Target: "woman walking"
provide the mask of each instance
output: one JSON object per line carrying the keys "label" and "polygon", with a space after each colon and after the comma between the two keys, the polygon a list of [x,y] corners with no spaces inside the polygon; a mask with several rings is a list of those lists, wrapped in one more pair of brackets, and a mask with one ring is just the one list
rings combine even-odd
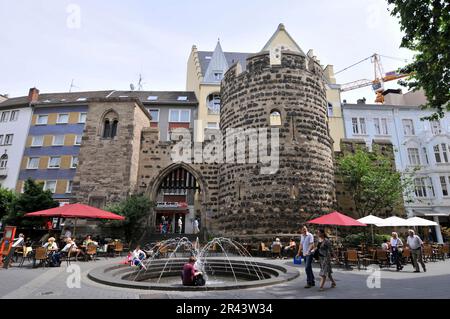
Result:
{"label": "woman walking", "polygon": [[324,291],[324,286],[327,276],[331,282],[331,288],[336,287],[336,283],[332,276],[331,259],[333,254],[332,249],[332,244],[328,237],[323,229],[319,229],[317,232],[318,240],[318,245],[317,247],[319,256],[320,268],[320,287],[319,291]]}

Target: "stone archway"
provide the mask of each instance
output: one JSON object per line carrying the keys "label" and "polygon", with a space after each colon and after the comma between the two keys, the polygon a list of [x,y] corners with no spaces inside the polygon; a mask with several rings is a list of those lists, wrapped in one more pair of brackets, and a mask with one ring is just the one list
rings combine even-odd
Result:
{"label": "stone archway", "polygon": [[[192,228],[191,221],[196,217],[200,217],[201,231],[207,226],[205,204],[207,200],[207,189],[206,184],[200,173],[191,166],[184,163],[174,163],[161,170],[157,176],[149,183],[146,193],[150,200],[156,204],[149,215],[148,224],[153,233],[158,232],[155,227],[158,225],[159,219],[162,215],[172,218],[179,217],[184,215],[183,228],[183,233],[192,233]],[[176,225],[174,222],[172,230],[176,229]],[[187,211],[186,209],[184,203],[187,205]],[[196,214],[199,210],[200,215]]]}

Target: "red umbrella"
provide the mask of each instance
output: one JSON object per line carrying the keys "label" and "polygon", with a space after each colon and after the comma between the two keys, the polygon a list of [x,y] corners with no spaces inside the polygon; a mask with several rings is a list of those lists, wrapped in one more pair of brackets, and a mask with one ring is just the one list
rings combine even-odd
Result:
{"label": "red umbrella", "polygon": [[331,213],[317,218],[307,222],[308,223],[312,224],[327,225],[335,225],[336,227],[336,240],[337,238],[337,226],[367,226],[367,225],[356,220],[352,218],[342,214],[336,211],[335,211]]}
{"label": "red umbrella", "polygon": [[122,216],[106,211],[90,206],[76,203],[78,204],[70,204],[58,207],[40,211],[25,214],[26,217],[54,217],[71,218],[75,218],[75,222],[74,233],[75,235],[76,223],[78,218],[89,219],[105,219],[122,220],[126,219]]}

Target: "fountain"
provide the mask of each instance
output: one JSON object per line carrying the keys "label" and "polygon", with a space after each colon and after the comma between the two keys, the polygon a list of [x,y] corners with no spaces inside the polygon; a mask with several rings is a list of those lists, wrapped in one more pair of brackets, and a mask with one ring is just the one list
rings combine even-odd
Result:
{"label": "fountain", "polygon": [[[252,257],[250,253],[238,242],[228,238],[220,237],[213,239],[201,247],[198,239],[193,243],[184,236],[183,238],[169,239],[153,245],[147,245],[145,251],[149,252],[149,257],[143,261],[141,267],[122,265],[105,266],[97,268],[89,272],[88,277],[94,281],[108,285],[139,289],[172,290],[217,290],[250,288],[271,285],[291,280],[299,276],[299,272],[295,270],[289,270],[279,265],[274,265]],[[185,286],[181,285],[181,271],[190,256],[195,256],[197,260],[195,268],[202,272],[206,281],[206,285],[201,287]]]}

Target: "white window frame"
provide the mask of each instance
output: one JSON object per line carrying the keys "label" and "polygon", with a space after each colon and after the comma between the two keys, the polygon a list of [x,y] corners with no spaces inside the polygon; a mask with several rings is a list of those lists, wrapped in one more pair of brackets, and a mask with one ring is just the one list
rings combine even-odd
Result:
{"label": "white window frame", "polygon": [[[70,117],[69,113],[58,113],[57,116],[57,120],[56,124],[67,124],[69,123],[69,119]],[[60,116],[67,116],[67,121],[61,122],[60,120]]]}
{"label": "white window frame", "polygon": [[47,180],[45,181],[44,182],[44,191],[47,190],[49,190],[48,185],[50,182],[54,182],[54,190],[50,189],[51,193],[54,194],[56,193],[57,185],[57,180]]}
{"label": "white window frame", "polygon": [[10,117],[10,121],[17,121],[18,119],[20,110],[12,110],[11,113]]}
{"label": "white window frame", "polygon": [[[449,197],[450,195],[449,191],[450,189],[449,184],[450,180],[449,176],[445,175],[439,175],[439,180],[441,189],[441,193],[443,197]],[[445,190],[447,193],[447,195],[444,194],[444,187],[445,185]],[[441,180],[444,179],[444,181]]]}
{"label": "white window frame", "polygon": [[[80,112],[78,118],[78,122],[79,124],[83,124],[86,123],[87,117],[87,112]],[[83,115],[85,115],[85,120],[83,121],[81,121],[82,114]]]}
{"label": "white window frame", "polygon": [[[48,119],[49,115],[47,114],[38,114],[36,120],[36,124],[34,125],[47,125],[48,123]],[[44,118],[45,116],[46,120],[45,123],[39,123],[39,119],[42,118]]]}
{"label": "white window frame", "polygon": [[[75,135],[74,145],[76,146],[80,146],[82,142],[82,135]],[[80,138],[80,142],[78,144],[77,141],[78,137]]]}
{"label": "white window frame", "polygon": [[[160,109],[154,108],[149,108],[148,110],[151,115],[152,110],[153,112],[157,112],[158,114],[156,121],[152,116],[151,124],[152,123],[159,123],[160,113]],[[169,118],[170,116],[170,111],[169,113]]]}
{"label": "white window frame", "polygon": [[442,133],[442,129],[441,124],[439,120],[435,120],[437,121],[432,121],[430,122],[431,130],[432,134],[435,135],[440,135]]}
{"label": "white window frame", "polygon": [[[219,123],[217,122],[207,122],[207,129],[219,129]],[[211,126],[215,125],[214,126],[214,127]],[[214,124],[212,125],[209,124]]]}
{"label": "white window frame", "polygon": [[428,166],[429,162],[429,161],[427,149],[426,147],[422,147],[422,151],[425,159],[425,162]]}
{"label": "white window frame", "polygon": [[[65,135],[54,135],[52,139],[52,146],[64,146],[65,140]],[[56,144],[55,141],[57,136],[61,136],[63,137],[62,142],[61,144]]]}
{"label": "white window frame", "polygon": [[[61,166],[61,157],[59,156],[50,156],[49,159],[47,168],[50,169],[59,169]],[[55,166],[51,166],[52,159],[59,159],[59,162],[57,167]]]}
{"label": "white window frame", "polygon": [[[71,164],[70,168],[75,169],[78,167],[78,163],[79,157],[77,156],[72,156],[71,159]],[[77,166],[74,166],[74,158],[77,158]]]}
{"label": "white window frame", "polygon": [[434,198],[435,196],[434,186],[430,177],[418,177],[414,179],[414,189],[415,197],[418,198]]}
{"label": "white window frame", "polygon": [[389,134],[388,119],[386,118],[381,118],[381,135],[389,135],[390,133]]}
{"label": "white window frame", "polygon": [[[402,119],[402,124],[404,136],[415,136],[415,132],[414,123],[413,119]],[[409,126],[405,126],[405,124],[411,124],[411,132],[408,132],[412,134],[408,134],[407,130],[405,129]]]}
{"label": "white window frame", "polygon": [[10,111],[3,111],[1,114],[0,122],[8,122],[9,120],[10,115]]}
{"label": "white window frame", "polygon": [[[366,119],[363,117],[353,117],[352,120],[352,129],[353,135],[367,135]],[[356,131],[355,129],[356,127]]]}
{"label": "white window frame", "polygon": [[14,134],[6,134],[4,140],[4,145],[7,146],[12,145],[14,137]]}
{"label": "white window frame", "polygon": [[[435,156],[435,160],[436,164],[446,164],[450,163],[450,159],[449,154],[450,149],[448,145],[444,143],[438,143],[440,144],[433,145],[433,152]],[[439,155],[439,159],[441,159],[438,161],[437,155]],[[437,148],[438,151],[436,151],[436,146]]]}
{"label": "white window frame", "polygon": [[[42,135],[35,135],[37,136],[32,136],[31,147],[42,147],[44,144],[44,136]],[[35,138],[36,138],[38,137],[42,138],[42,143],[38,145],[34,144],[35,140]]]}
{"label": "white window frame", "polygon": [[[190,123],[191,121],[191,110],[189,109],[169,109],[168,120],[169,123]],[[189,120],[187,121],[181,121],[181,113],[182,111],[185,112],[187,111],[189,114]],[[171,115],[172,111],[177,111],[178,113],[178,121],[171,121]]]}
{"label": "white window frame", "polygon": [[[68,180],[67,182],[66,189],[65,193],[67,194],[71,194],[72,192],[73,182],[72,180]],[[69,188],[70,185],[70,190]]]}
{"label": "white window frame", "polygon": [[409,148],[407,148],[407,152],[409,163],[412,166],[417,166],[421,165],[420,155],[419,148],[413,147]]}
{"label": "white window frame", "polygon": [[188,101],[188,96],[178,96],[177,99],[177,101]]}
{"label": "white window frame", "polygon": [[375,134],[377,135],[381,135],[381,129],[380,122],[380,118],[375,118],[373,119],[374,123]]}
{"label": "white window frame", "polygon": [[[30,170],[35,170],[39,169],[40,161],[40,157],[29,157],[27,163],[27,169]],[[31,167],[30,164],[32,160],[33,159],[37,159],[37,163],[36,167]]]}

